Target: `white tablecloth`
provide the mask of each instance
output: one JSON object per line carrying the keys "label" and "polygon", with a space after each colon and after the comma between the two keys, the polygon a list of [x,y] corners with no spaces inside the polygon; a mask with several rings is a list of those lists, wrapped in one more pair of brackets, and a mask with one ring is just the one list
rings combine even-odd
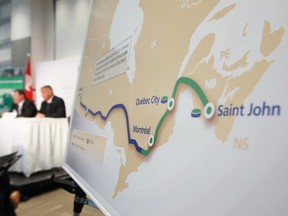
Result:
{"label": "white tablecloth", "polygon": [[18,118],[14,119],[0,119],[0,156],[8,154],[13,152],[18,151],[18,154],[22,154],[22,156],[9,171],[22,172],[28,177],[35,172],[44,170],[48,170],[54,167],[59,167],[63,165],[67,136],[68,138],[68,118],[63,118]]}

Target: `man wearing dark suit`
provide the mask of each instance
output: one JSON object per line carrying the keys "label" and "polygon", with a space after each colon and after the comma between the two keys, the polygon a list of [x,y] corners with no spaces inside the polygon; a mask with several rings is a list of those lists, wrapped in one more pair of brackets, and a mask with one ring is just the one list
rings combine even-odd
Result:
{"label": "man wearing dark suit", "polygon": [[37,109],[34,103],[31,101],[25,98],[25,95],[23,90],[20,90],[18,89],[13,91],[13,102],[14,102],[11,109],[10,108],[10,112],[17,112],[17,117],[35,117],[35,116],[37,113]]}
{"label": "man wearing dark suit", "polygon": [[44,100],[41,105],[40,111],[37,113],[36,117],[45,117],[60,118],[64,118],[66,117],[66,113],[65,104],[63,99],[54,95],[53,90],[51,86],[47,85],[48,86],[43,86],[41,89],[41,93]]}

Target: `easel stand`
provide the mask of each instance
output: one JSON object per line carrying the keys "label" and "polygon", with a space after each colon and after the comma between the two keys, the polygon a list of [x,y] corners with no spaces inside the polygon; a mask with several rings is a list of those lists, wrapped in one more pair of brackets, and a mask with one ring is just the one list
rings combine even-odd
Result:
{"label": "easel stand", "polygon": [[3,216],[16,216],[15,212],[10,199],[10,195],[11,191],[9,174],[8,170],[21,156],[22,155],[17,155],[16,156],[17,152],[11,154],[0,157],[0,215]]}
{"label": "easel stand", "polygon": [[82,210],[84,205],[89,205],[94,208],[98,208],[95,204],[88,199],[87,200],[86,194],[73,180],[69,180],[55,179],[55,178],[54,174],[51,178],[52,183],[60,187],[70,193],[75,194],[74,199],[73,216],[79,216]]}

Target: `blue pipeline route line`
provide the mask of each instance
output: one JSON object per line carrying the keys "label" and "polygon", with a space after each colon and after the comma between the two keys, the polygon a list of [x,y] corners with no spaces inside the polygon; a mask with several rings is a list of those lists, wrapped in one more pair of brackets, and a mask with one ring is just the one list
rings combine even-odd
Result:
{"label": "blue pipeline route line", "polygon": [[130,131],[129,121],[128,117],[128,113],[126,107],[122,104],[117,104],[112,106],[108,112],[106,116],[103,115],[101,111],[94,112],[91,110],[85,105],[80,100],[80,105],[87,111],[92,115],[95,117],[98,115],[100,116],[102,120],[106,122],[106,121],[113,110],[120,109],[124,112],[126,121],[127,130],[128,140],[129,144],[130,144],[134,145],[135,149],[141,154],[142,149],[143,150],[138,144],[136,140],[131,138]]}

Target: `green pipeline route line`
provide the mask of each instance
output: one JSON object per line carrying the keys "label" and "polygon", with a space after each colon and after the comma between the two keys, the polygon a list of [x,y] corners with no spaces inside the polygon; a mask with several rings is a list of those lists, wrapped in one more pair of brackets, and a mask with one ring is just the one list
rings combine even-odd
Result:
{"label": "green pipeline route line", "polygon": [[178,88],[180,84],[185,84],[189,86],[193,89],[195,90],[195,91],[198,95],[204,107],[208,102],[208,100],[201,88],[195,81],[189,78],[185,77],[180,77],[177,81],[174,88],[172,96],[172,98],[175,98]]}
{"label": "green pipeline route line", "polygon": [[152,146],[157,142],[158,137],[160,129],[167,117],[174,107],[175,102],[175,98],[179,87],[179,85],[184,84],[191,87],[197,94],[199,97],[204,107],[204,115],[206,118],[210,118],[213,116],[214,112],[214,105],[211,103],[209,103],[207,98],[205,94],[202,90],[200,86],[193,80],[189,78],[185,77],[180,77],[177,81],[174,87],[173,91],[172,96],[168,102],[168,107],[158,123],[155,131],[155,135],[150,136],[148,140],[148,144],[149,146],[147,150],[142,149],[141,152],[144,156],[148,156],[150,154]]}

